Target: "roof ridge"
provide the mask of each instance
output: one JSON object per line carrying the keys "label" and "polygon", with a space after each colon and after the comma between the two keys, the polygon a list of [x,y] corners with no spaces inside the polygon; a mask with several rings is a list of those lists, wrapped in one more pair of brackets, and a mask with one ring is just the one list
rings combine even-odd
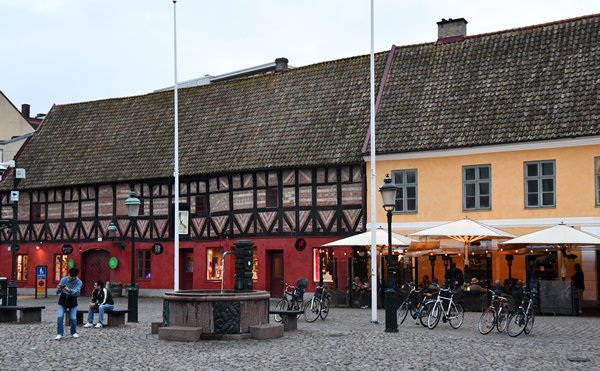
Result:
{"label": "roof ridge", "polygon": [[468,39],[493,35],[518,31],[522,31],[530,29],[541,28],[559,24],[564,24],[592,18],[600,17],[600,13],[593,14],[553,21],[538,24],[518,27],[502,30],[495,31],[484,33],[472,35],[467,35],[464,40]]}

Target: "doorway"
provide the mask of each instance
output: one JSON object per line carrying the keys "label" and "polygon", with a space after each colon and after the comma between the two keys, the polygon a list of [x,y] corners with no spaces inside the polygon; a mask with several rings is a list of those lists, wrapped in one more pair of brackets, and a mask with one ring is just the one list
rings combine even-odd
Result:
{"label": "doorway", "polygon": [[101,280],[105,282],[110,281],[110,270],[109,265],[110,253],[105,250],[96,249],[92,250],[89,250],[83,253],[82,276],[83,285],[81,295],[90,296],[93,290],[94,281]]}
{"label": "doorway", "polygon": [[284,286],[282,282],[284,279],[284,262],[283,253],[280,249],[276,251],[268,251],[268,263],[270,268],[269,273],[269,277],[270,283],[269,288],[271,297],[276,298],[281,298],[283,295]]}
{"label": "doorway", "polygon": [[180,290],[193,290],[193,274],[194,268],[193,249],[180,249],[180,265],[179,263],[180,271]]}

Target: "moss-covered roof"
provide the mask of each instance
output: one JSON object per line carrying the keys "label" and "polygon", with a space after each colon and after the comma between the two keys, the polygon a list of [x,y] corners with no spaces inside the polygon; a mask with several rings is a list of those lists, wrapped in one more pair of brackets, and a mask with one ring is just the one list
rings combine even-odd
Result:
{"label": "moss-covered roof", "polygon": [[441,45],[432,44],[404,47],[397,50],[389,80],[386,85],[380,113],[377,117],[376,144],[378,153],[396,153],[567,138],[600,135],[600,14],[547,24],[468,37],[464,41]]}
{"label": "moss-covered roof", "polygon": [[[229,81],[179,90],[179,171],[182,176],[235,172],[251,170],[340,164],[360,162],[360,149],[369,124],[369,56],[360,56],[297,68],[281,73]],[[173,177],[174,136],[173,91],[167,91],[138,96],[54,106],[19,158],[18,166],[27,169],[27,179],[21,183],[20,188],[40,188]],[[381,71],[387,57],[387,52],[377,54],[377,71]]]}

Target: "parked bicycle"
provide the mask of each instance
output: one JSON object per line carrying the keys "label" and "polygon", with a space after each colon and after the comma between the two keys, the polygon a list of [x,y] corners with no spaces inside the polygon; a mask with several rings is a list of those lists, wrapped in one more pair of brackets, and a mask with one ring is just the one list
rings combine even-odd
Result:
{"label": "parked bicycle", "polygon": [[397,311],[397,320],[399,325],[403,324],[409,313],[416,322],[420,322],[423,326],[427,327],[427,319],[430,307],[432,306],[435,301],[432,297],[432,293],[425,293],[421,290],[416,290],[414,283],[408,283],[411,290],[403,302],[402,302]]}
{"label": "parked bicycle", "polygon": [[307,322],[313,322],[319,317],[324,321],[328,315],[330,306],[331,297],[327,290],[327,286],[321,286],[317,285],[314,296],[308,301],[304,305],[304,317]]}
{"label": "parked bicycle", "polygon": [[449,322],[450,326],[455,329],[459,328],[462,324],[464,319],[464,310],[461,304],[456,303],[453,301],[454,293],[449,289],[441,287],[439,293],[428,314],[427,321],[427,327],[430,329],[434,329],[442,318],[442,322]]}
{"label": "parked bicycle", "polygon": [[[298,311],[301,310],[303,303],[303,296],[306,288],[308,284],[307,280],[303,278],[298,280],[295,286],[291,285],[284,281],[280,281],[284,284],[284,290],[282,299],[276,303],[275,308],[277,310],[283,311],[286,310],[294,310]],[[274,318],[276,322],[280,322],[284,319],[279,314],[275,314]]]}
{"label": "parked bicycle", "polygon": [[537,292],[534,287],[531,291],[523,290],[523,299],[518,309],[509,317],[507,327],[507,333],[512,337],[519,336],[521,333],[530,334],[534,325],[535,317],[535,312],[537,297]]}
{"label": "parked bicycle", "polygon": [[503,332],[506,328],[509,316],[508,307],[508,299],[492,290],[489,290],[489,295],[491,295],[491,300],[490,305],[482,314],[479,319],[478,326],[479,332],[484,335],[490,333],[495,327],[499,332]]}

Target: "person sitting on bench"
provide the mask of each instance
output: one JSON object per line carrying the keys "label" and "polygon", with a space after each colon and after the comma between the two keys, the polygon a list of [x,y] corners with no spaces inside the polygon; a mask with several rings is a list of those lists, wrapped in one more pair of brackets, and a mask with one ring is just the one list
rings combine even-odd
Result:
{"label": "person sitting on bench", "polygon": [[105,311],[112,311],[114,308],[114,302],[110,291],[105,288],[105,283],[101,280],[99,280],[94,283],[94,290],[92,294],[92,298],[91,303],[89,303],[87,322],[83,327],[85,328],[89,328],[93,327],[93,321],[94,313],[97,312],[99,313],[98,322],[94,328],[103,328],[104,315]]}

